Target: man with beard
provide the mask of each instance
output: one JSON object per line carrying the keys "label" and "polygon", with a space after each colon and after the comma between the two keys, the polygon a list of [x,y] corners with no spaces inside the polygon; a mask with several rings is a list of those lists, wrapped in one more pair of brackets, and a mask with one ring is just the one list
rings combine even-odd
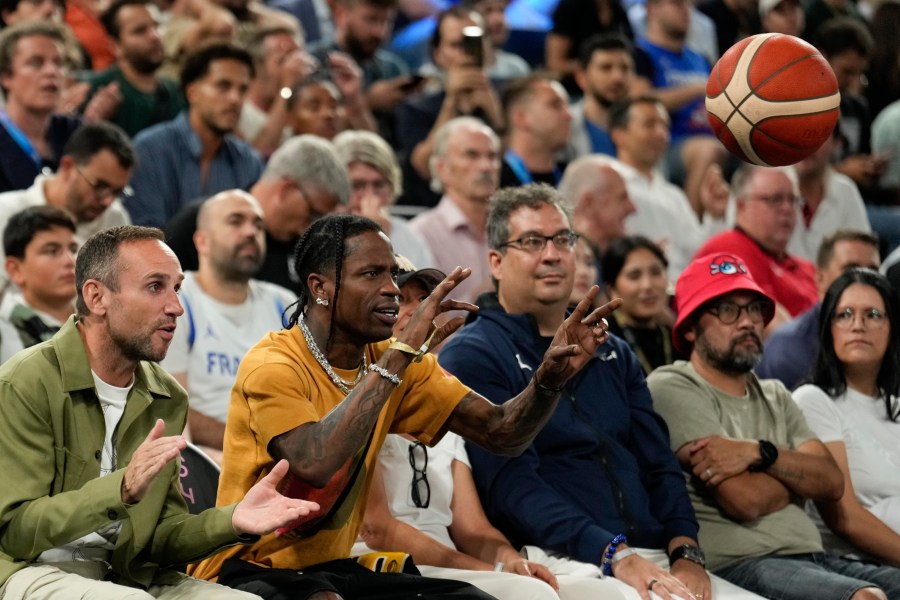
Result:
{"label": "man with beard", "polygon": [[157,72],[164,59],[164,53],[155,6],[150,0],[115,0],[102,15],[101,20],[116,47],[117,63],[101,72],[90,75],[87,80],[91,86],[91,96],[97,100],[92,103],[90,117],[110,121],[118,125],[131,137],[152,125],[175,118],[183,107],[184,102],[176,83],[166,78],[157,76]]}
{"label": "man with beard", "polygon": [[0,487],[0,597],[30,600],[81,598],[145,600],[160,598],[248,599],[247,595],[193,579],[176,570],[179,565],[236,544],[249,542],[319,508],[315,503],[281,497],[274,489],[288,470],[284,460],[231,505],[190,516],[178,485],[179,453],[186,445],[181,433],[187,420],[186,392],[155,363],[164,358],[183,309],[177,296],[183,276],[177,259],[162,241],[162,231],[127,225],[106,230],[89,238],[76,257],[76,312],[50,341],[17,354],[0,368],[0,470],[13,484]]}
{"label": "man with beard", "polygon": [[575,76],[575,80],[584,93],[584,97],[570,107],[572,118],[570,139],[567,151],[569,158],[595,153],[600,153],[615,156],[616,150],[609,133],[609,121],[610,107],[628,96],[634,75],[634,66],[631,43],[623,36],[618,34],[607,34],[592,37],[583,44],[580,57],[580,67]]}
{"label": "man with beard", "polygon": [[334,44],[316,47],[313,53],[322,64],[329,64],[329,55],[336,51],[347,53],[363,71],[363,86],[367,93],[367,102],[370,109],[382,115],[390,113],[415,89],[407,65],[397,56],[381,47],[389,37],[397,10],[397,0],[337,0],[332,4],[335,27]]}
{"label": "man with beard", "polygon": [[835,501],[845,492],[842,473],[822,442],[815,438],[786,388],[777,380],[760,380],[751,372],[762,356],[762,331],[775,315],[775,303],[754,280],[744,263],[732,253],[707,254],[692,262],[677,281],[675,295],[678,318],[673,330],[673,344],[690,359],[657,369],[648,379],[654,406],[668,424],[671,445],[681,464],[700,527],[700,541],[706,552],[708,567],[714,574],[768,598],[800,599],[895,599],[900,593],[900,570],[824,553],[819,532],[804,511],[805,500]]}
{"label": "man with beard", "polygon": [[254,197],[240,190],[228,190],[214,196],[202,204],[197,217],[197,229],[193,236],[199,259],[199,270],[186,272],[180,296],[185,311],[178,321],[178,326],[166,359],[162,364],[188,391],[191,401],[188,419],[189,430],[192,440],[218,461],[221,457],[229,395],[240,362],[247,350],[269,331],[281,329],[283,311],[297,299],[292,292],[277,285],[252,279],[262,264],[266,250],[263,211]]}
{"label": "man with beard", "polygon": [[411,228],[426,240],[435,259],[434,267],[449,273],[458,265],[466,265],[472,269],[472,275],[460,283],[456,290],[459,298],[471,302],[482,292],[490,289],[490,272],[486,259],[488,249],[485,228],[487,220],[489,199],[498,186],[500,167],[500,141],[492,129],[475,117],[457,117],[440,126],[435,136],[434,152],[429,161],[432,173],[432,188],[443,191],[444,195],[437,206],[419,215],[411,221]]}
{"label": "man with beard", "polygon": [[[83,125],[74,133],[66,145],[56,174],[39,174],[29,188],[0,194],[0,232],[4,229],[13,215],[30,206],[50,205],[65,209],[74,219],[77,225],[76,240],[80,245],[96,231],[129,223],[129,219],[118,198],[127,193],[127,185],[135,160],[134,149],[126,134],[115,125],[107,123]],[[0,282],[6,282],[6,272],[0,274]]]}
{"label": "man with beard", "polygon": [[254,71],[251,56],[244,50],[230,44],[215,43],[204,47],[186,59],[181,75],[181,86],[189,107],[173,120],[156,125],[142,132],[135,140],[138,163],[132,179],[133,196],[124,202],[135,224],[163,227],[185,204],[196,198],[235,188],[246,190],[258,180],[263,170],[263,164],[257,152],[233,134],[238,122],[246,93]]}
{"label": "man with beard", "polygon": [[787,250],[803,203],[799,190],[795,171],[791,168],[769,168],[746,164],[737,171],[732,178],[732,194],[735,198],[736,212],[734,229],[712,237],[698,250],[696,256],[718,253],[734,253],[743,259],[757,285],[777,303],[775,317],[769,324],[767,331],[771,331],[814,305],[818,300],[814,265],[807,260],[790,255]]}

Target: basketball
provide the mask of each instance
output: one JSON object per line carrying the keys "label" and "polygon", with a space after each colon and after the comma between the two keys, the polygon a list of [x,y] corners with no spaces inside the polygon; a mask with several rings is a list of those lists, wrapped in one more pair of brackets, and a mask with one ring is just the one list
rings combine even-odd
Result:
{"label": "basketball", "polygon": [[716,63],[707,82],[706,105],[709,122],[718,138],[731,153],[742,160],[764,166],[780,166],[794,164],[815,152],[830,136],[839,116],[840,95],[835,75],[825,58],[810,44],[793,36],[769,33],[749,37],[732,46]]}

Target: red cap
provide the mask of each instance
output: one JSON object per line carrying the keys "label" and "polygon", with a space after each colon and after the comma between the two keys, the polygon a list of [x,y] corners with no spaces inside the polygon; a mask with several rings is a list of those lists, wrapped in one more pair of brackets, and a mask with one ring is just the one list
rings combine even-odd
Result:
{"label": "red cap", "polygon": [[[678,351],[684,354],[690,354],[692,344],[685,339],[681,330],[691,315],[706,302],[734,291],[750,291],[772,300],[756,283],[741,259],[733,254],[721,253],[714,253],[695,259],[684,270],[677,281],[675,291],[676,312],[678,316],[673,331],[673,344]],[[774,315],[774,310],[763,319],[766,325],[771,321]]]}

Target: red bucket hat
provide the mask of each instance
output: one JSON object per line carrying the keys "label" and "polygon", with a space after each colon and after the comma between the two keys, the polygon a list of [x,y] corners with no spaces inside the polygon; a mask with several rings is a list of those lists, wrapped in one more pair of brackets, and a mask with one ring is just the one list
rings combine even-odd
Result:
{"label": "red bucket hat", "polygon": [[[693,313],[705,303],[720,296],[736,291],[747,291],[756,293],[775,303],[755,282],[742,260],[733,254],[721,253],[714,253],[696,259],[688,265],[677,280],[675,291],[675,297],[677,320],[673,329],[673,344],[678,351],[684,354],[690,354],[692,344],[684,338],[682,329]],[[774,316],[774,310],[765,315],[764,321],[767,326]]]}

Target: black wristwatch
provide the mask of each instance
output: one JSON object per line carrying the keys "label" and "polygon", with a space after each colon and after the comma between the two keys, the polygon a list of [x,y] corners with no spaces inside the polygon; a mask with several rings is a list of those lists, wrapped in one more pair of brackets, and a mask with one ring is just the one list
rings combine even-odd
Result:
{"label": "black wristwatch", "polygon": [[675,548],[669,556],[669,564],[671,568],[677,560],[685,559],[695,563],[705,568],[706,560],[704,552],[697,546],[690,544],[685,544]]}
{"label": "black wristwatch", "polygon": [[754,472],[761,472],[766,470],[776,462],[778,458],[778,449],[774,444],[766,440],[759,440],[759,448],[761,459],[761,463],[749,466],[747,471]]}

